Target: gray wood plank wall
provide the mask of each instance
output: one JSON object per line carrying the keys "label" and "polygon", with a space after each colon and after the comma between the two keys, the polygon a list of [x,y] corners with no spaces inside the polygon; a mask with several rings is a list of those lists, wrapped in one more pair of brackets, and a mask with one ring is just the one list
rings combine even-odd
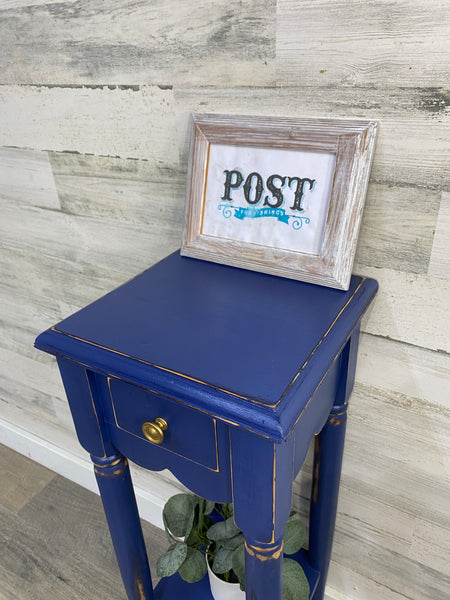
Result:
{"label": "gray wood plank wall", "polygon": [[[192,111],[293,116],[354,117],[379,120],[380,129],[354,271],[378,279],[381,288],[371,312],[364,321],[355,390],[352,400],[329,592],[332,598],[350,600],[445,600],[449,592],[450,404],[450,163],[449,74],[450,56],[448,3],[443,0],[276,0],[175,2],[171,0],[13,0],[0,3],[0,396],[0,421],[62,449],[75,446],[73,429],[54,361],[32,349],[34,335],[180,247],[188,147],[188,116]],[[295,487],[294,505],[306,512],[311,466],[310,457]],[[153,477],[166,490],[170,479]],[[146,474],[136,474],[143,486]]]}

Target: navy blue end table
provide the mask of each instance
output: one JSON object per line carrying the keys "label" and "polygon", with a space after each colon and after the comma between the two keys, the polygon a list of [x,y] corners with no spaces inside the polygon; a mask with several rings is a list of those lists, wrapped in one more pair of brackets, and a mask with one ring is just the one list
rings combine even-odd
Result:
{"label": "navy blue end table", "polygon": [[315,459],[310,510],[309,549],[296,556],[306,571],[313,600],[322,600],[331,551],[344,442],[347,404],[353,386],[360,320],[378,289],[375,281],[354,276],[347,292],[187,258],[175,253],[109,294],[39,335],[35,346],[56,356],[80,443],[90,452],[128,600],[211,600],[207,578],[196,584],[185,584],[178,575],[164,579],[153,590],[127,459],[151,470],[170,469],[180,481],[197,494],[218,502],[234,502],[236,524],[243,530],[246,542],[246,598],[254,600],[281,600],[284,527],[290,514],[293,482],[315,435]]}

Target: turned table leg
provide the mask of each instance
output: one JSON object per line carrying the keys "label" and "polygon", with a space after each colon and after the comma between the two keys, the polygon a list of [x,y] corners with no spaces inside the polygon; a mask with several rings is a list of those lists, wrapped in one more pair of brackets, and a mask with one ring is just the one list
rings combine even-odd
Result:
{"label": "turned table leg", "polygon": [[320,572],[320,579],[314,595],[314,600],[323,600],[331,553],[336,516],[336,514],[345,436],[347,405],[334,406],[322,431],[316,436],[315,445],[313,479],[310,512],[309,560],[313,568]]}
{"label": "turned table leg", "polygon": [[153,600],[154,596],[148,560],[127,459],[122,454],[117,453],[105,458],[91,456],[94,465],[94,469],[100,492],[116,555],[126,592],[129,600]]}
{"label": "turned table leg", "polygon": [[231,437],[233,492],[235,522],[245,535],[246,596],[247,600],[282,600],[283,539],[286,523],[289,517],[292,495],[293,459],[293,440],[276,444],[262,437],[249,434],[241,430],[232,430]]}
{"label": "turned table leg", "polygon": [[272,544],[264,544],[252,542],[246,537],[245,545],[246,555],[245,563],[246,565],[246,578],[247,598],[254,599],[281,599],[282,581],[283,551],[283,539],[279,540]]}

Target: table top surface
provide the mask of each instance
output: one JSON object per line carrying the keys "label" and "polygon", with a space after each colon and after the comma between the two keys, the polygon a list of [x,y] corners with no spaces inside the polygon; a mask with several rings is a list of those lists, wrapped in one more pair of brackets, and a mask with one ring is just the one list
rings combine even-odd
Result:
{"label": "table top surface", "polygon": [[376,281],[353,276],[347,292],[184,257],[176,252],[120,287],[56,325],[37,339],[36,347],[49,350],[49,335],[53,336],[50,351],[78,359],[79,355],[71,356],[70,346],[82,342],[88,347],[135,361],[144,367],[148,365],[181,377],[229,392],[240,397],[259,400],[267,406],[274,406],[314,355],[321,352],[330,343],[338,349],[357,323],[376,292]]}

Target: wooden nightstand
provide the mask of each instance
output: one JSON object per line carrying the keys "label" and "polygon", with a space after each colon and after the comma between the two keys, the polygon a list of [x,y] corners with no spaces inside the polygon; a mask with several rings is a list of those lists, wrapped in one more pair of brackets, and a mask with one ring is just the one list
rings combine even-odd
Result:
{"label": "wooden nightstand", "polygon": [[128,599],[211,600],[207,578],[196,584],[185,584],[178,575],[162,580],[153,591],[127,460],[152,470],[170,469],[180,481],[197,494],[219,502],[234,502],[236,523],[246,535],[246,597],[258,600],[280,600],[281,592],[282,538],[291,507],[292,483],[302,465],[312,438],[316,435],[314,473],[311,501],[309,549],[297,555],[308,576],[314,600],[322,599],[332,544],[345,431],[347,403],[353,386],[360,320],[378,289],[375,280],[353,277],[347,292],[187,258],[175,253],[109,294],[38,336],[35,347],[56,355],[80,442],[91,455]]}

